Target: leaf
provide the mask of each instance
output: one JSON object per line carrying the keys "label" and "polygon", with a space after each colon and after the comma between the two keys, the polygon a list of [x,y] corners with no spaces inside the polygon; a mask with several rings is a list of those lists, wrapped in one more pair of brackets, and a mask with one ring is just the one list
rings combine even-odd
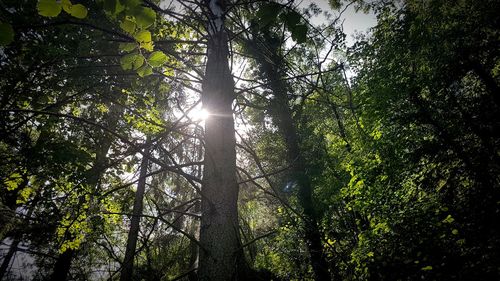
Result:
{"label": "leaf", "polygon": [[148,31],[146,29],[135,34],[134,38],[139,42],[150,42],[151,40],[151,33]]}
{"label": "leaf", "polygon": [[137,44],[135,43],[120,43],[119,45],[119,49],[123,51],[128,52],[133,51],[137,46]]}
{"label": "leaf", "polygon": [[104,3],[104,9],[114,15],[116,15],[123,11],[126,8],[117,0],[105,0]]}
{"label": "leaf", "polygon": [[290,30],[299,23],[301,19],[301,15],[298,12],[294,11],[289,11],[280,15],[280,18],[285,24],[289,31]]}
{"label": "leaf", "polygon": [[137,7],[134,11],[133,15],[135,16],[137,25],[142,28],[147,28],[152,25],[155,21],[156,17],[156,13],[151,8],[143,7]]}
{"label": "leaf", "polygon": [[134,33],[136,28],[136,24],[133,22],[127,19],[123,19],[125,20],[121,23],[120,22],[120,27],[126,32],[130,34],[132,34]]}
{"label": "leaf", "polygon": [[71,15],[76,18],[83,19],[87,16],[88,12],[87,8],[84,5],[80,4],[75,4],[77,5],[73,5],[71,9]]}
{"label": "leaf", "polygon": [[47,17],[55,17],[59,15],[62,9],[61,4],[59,3],[55,0],[39,0],[37,4],[37,6],[38,14]]}
{"label": "leaf", "polygon": [[299,25],[294,26],[291,31],[292,37],[292,39],[296,41],[298,43],[303,43],[306,41],[307,37],[307,26],[303,24],[299,24]]}
{"label": "leaf", "polygon": [[141,4],[141,0],[121,0],[121,3],[125,6],[129,8],[133,8]]}
{"label": "leaf", "polygon": [[449,215],[444,219],[441,221],[444,223],[452,223],[456,220],[450,215]]}
{"label": "leaf", "polygon": [[153,72],[152,68],[150,66],[146,65],[143,66],[137,70],[137,72],[140,77],[144,77],[152,74]]}
{"label": "leaf", "polygon": [[62,0],[61,3],[63,9],[66,13],[71,14],[71,10],[73,5],[72,4],[70,1],[71,0]]}
{"label": "leaf", "polygon": [[22,176],[18,173],[12,173],[7,181],[7,178],[4,182],[7,187],[7,190],[11,191],[17,189],[22,182],[23,181]]}
{"label": "leaf", "polygon": [[122,69],[127,70],[136,70],[140,68],[144,63],[144,58],[142,55],[138,54],[127,54],[120,59],[120,63],[122,67]]}
{"label": "leaf", "polygon": [[14,39],[14,31],[12,27],[9,23],[0,23],[0,46],[4,46],[10,44]]}
{"label": "leaf", "polygon": [[431,266],[424,266],[426,267],[422,267],[421,270],[424,271],[429,271],[433,269],[433,267]]}
{"label": "leaf", "polygon": [[140,44],[140,48],[144,49],[151,52],[152,50],[153,52],[154,46],[154,45],[152,41],[148,41],[150,42],[141,42]]}
{"label": "leaf", "polygon": [[270,2],[272,3],[267,3],[261,6],[256,15],[259,21],[259,26],[262,28],[275,21],[281,9],[281,7],[278,3]]}
{"label": "leaf", "polygon": [[153,67],[158,67],[164,64],[168,59],[168,57],[161,51],[156,51],[152,53],[151,54],[148,59],[148,63]]}

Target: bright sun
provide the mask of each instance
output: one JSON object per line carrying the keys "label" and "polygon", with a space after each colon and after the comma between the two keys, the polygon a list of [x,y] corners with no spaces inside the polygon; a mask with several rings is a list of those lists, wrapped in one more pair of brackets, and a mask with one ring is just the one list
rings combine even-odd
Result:
{"label": "bright sun", "polygon": [[205,109],[195,109],[190,112],[190,117],[195,121],[202,121],[206,120],[209,116],[210,115],[209,112]]}

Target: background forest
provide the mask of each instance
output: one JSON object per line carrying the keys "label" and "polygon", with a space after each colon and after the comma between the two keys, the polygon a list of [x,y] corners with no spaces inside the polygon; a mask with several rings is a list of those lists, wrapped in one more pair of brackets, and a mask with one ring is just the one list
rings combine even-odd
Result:
{"label": "background forest", "polygon": [[[453,280],[500,280],[500,0],[471,0],[331,1],[325,12],[313,1],[171,0],[0,0],[0,280]],[[344,13],[351,8],[375,14],[377,22],[367,35],[358,35],[350,45],[343,30]]]}

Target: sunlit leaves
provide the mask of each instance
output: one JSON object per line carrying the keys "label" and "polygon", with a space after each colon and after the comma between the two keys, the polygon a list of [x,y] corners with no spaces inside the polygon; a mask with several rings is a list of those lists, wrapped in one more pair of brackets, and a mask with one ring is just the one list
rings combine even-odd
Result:
{"label": "sunlit leaves", "polygon": [[156,14],[152,9],[144,7],[139,7],[135,9],[133,14],[135,17],[137,25],[142,28],[147,28],[151,26],[155,21],[156,17]]}
{"label": "sunlit leaves", "polygon": [[14,173],[10,175],[10,177],[3,181],[6,186],[8,191],[11,191],[17,189],[20,184],[21,184],[23,180],[21,175],[18,173]]}
{"label": "sunlit leaves", "polygon": [[126,52],[130,52],[134,50],[137,46],[137,44],[135,43],[120,43],[119,45],[119,49]]}
{"label": "sunlit leaves", "polygon": [[163,52],[159,51],[152,52],[148,59],[148,63],[152,66],[154,67],[158,67],[162,65],[166,62],[168,58],[167,57]]}
{"label": "sunlit leaves", "polygon": [[143,42],[151,42],[151,40],[152,40],[150,31],[144,30],[135,34],[134,37],[137,41],[142,43]]}
{"label": "sunlit leaves", "polygon": [[69,0],[56,1],[58,0],[39,0],[37,4],[37,9],[39,14],[46,17],[57,17],[63,9],[67,13],[76,18],[82,19],[87,17],[88,12],[87,8],[81,4],[77,4],[73,5]]}
{"label": "sunlit leaves", "polygon": [[11,25],[7,23],[0,23],[0,46],[7,45],[11,43],[14,39],[14,31]]}
{"label": "sunlit leaves", "polygon": [[148,65],[145,65],[143,66],[137,70],[137,74],[141,77],[144,77],[152,74],[153,72],[153,71],[152,67]]}
{"label": "sunlit leaves", "polygon": [[123,69],[126,70],[136,70],[140,68],[144,63],[144,58],[142,55],[138,54],[127,54],[120,59],[120,63]]}
{"label": "sunlit leaves", "polygon": [[71,0],[62,0],[61,3],[63,9],[66,13],[71,14],[72,4],[70,1]]}
{"label": "sunlit leaves", "polygon": [[71,13],[70,13],[73,17],[77,18],[82,19],[86,17],[88,12],[86,8],[86,7],[81,4],[75,4],[77,5],[73,5],[71,9]]}
{"label": "sunlit leaves", "polygon": [[127,19],[124,19],[120,24],[120,28],[121,28],[126,32],[130,34],[132,34],[134,33],[136,28],[136,24],[132,21]]}
{"label": "sunlit leaves", "polygon": [[43,16],[48,17],[55,17],[59,15],[62,9],[62,7],[60,3],[59,3],[55,0],[39,0],[37,5],[38,13]]}
{"label": "sunlit leaves", "polygon": [[150,42],[141,42],[140,44],[140,48],[151,52],[152,50],[153,52],[154,46],[154,45],[152,41],[148,41]]}

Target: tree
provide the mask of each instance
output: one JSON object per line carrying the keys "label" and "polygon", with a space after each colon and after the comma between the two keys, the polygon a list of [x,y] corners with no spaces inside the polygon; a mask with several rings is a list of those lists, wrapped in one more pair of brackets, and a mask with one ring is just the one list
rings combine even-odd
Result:
{"label": "tree", "polygon": [[207,52],[207,63],[203,82],[202,105],[210,112],[210,116],[205,122],[205,145],[201,211],[202,215],[200,229],[200,241],[201,247],[198,275],[200,280],[233,280],[243,272],[245,266],[242,255],[239,235],[237,202],[238,198],[238,186],[236,178],[236,145],[232,105],[235,96],[234,91],[234,84],[228,62],[228,36],[224,26],[224,3],[219,1],[207,0],[206,5],[211,19],[208,23],[209,34]]}

